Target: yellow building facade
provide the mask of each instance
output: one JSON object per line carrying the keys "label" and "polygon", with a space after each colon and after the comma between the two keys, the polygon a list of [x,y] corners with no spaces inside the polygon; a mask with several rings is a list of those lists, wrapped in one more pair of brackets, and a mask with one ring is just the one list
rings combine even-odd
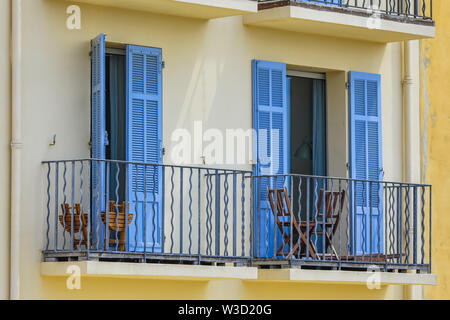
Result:
{"label": "yellow building facade", "polygon": [[[1,0],[0,8],[0,105],[3,116],[0,120],[0,299],[397,299],[448,298],[447,264],[448,237],[445,233],[446,203],[442,185],[446,162],[445,149],[445,94],[444,85],[446,8],[442,1],[434,1],[433,18],[425,6],[422,18],[393,19],[387,8],[381,8],[381,13],[363,7],[357,15],[353,9],[291,2],[274,5],[244,0],[217,1],[211,0],[117,0],[113,1],[91,0]],[[204,234],[213,232],[207,225],[191,226],[189,218],[189,167],[202,172],[210,167],[252,173],[258,159],[247,159],[241,163],[210,164],[204,154],[194,154],[186,165],[183,185],[180,175],[170,182],[170,165],[176,165],[177,129],[195,132],[195,124],[201,122],[204,130],[211,129],[224,133],[229,129],[254,130],[255,87],[259,85],[252,66],[254,60],[282,63],[289,78],[305,78],[325,81],[325,122],[326,176],[342,178],[329,188],[336,189],[340,183],[347,185],[347,194],[351,194],[352,162],[352,81],[351,74],[379,75],[378,119],[382,124],[379,134],[383,179],[393,183],[366,182],[365,193],[374,185],[384,188],[379,195],[386,207],[372,207],[387,213],[376,231],[379,237],[359,253],[348,248],[358,245],[349,222],[343,223],[332,242],[340,257],[325,264],[303,267],[308,259],[282,265],[261,257],[260,265],[247,261],[257,259],[255,246],[265,246],[254,234],[257,211],[251,202],[255,196],[250,183],[237,189],[247,210],[243,219],[232,218],[240,229],[233,240],[226,238],[233,225],[225,226],[225,198],[215,202],[216,210],[224,215],[214,219],[214,230],[222,232],[213,246]],[[92,77],[93,38],[105,34],[107,54],[125,55],[130,45],[161,50],[161,143],[161,164],[166,167],[161,240],[178,251],[208,249],[218,250],[220,260],[214,261],[215,254],[205,253],[206,264],[196,263],[194,254],[180,254],[176,263],[168,259],[163,248],[152,260],[135,252],[106,251],[80,254],[72,248],[59,253],[57,244],[70,247],[71,236],[64,232],[65,224],[58,220],[61,203],[91,203],[90,170],[97,170],[88,159],[85,167],[71,171],[73,161],[61,163],[55,187],[55,164],[43,161],[93,158]],[[428,270],[429,260],[429,201],[419,195],[427,187],[423,184],[433,184],[432,270]],[[243,264],[230,259],[218,247],[239,246],[243,243],[246,259]],[[175,207],[176,217],[171,219],[170,183],[180,189]],[[342,220],[352,221],[351,197],[347,197]],[[80,275],[79,289],[70,281]],[[199,198],[199,207],[212,199]],[[94,242],[94,231],[88,231],[88,238]],[[402,189],[418,195],[411,199]],[[93,206],[86,221],[93,221]],[[330,256],[323,255],[311,260],[325,260]],[[374,255],[363,260],[369,249]],[[393,195],[392,188],[404,193]],[[382,223],[387,236],[381,236]],[[402,215],[394,223],[394,214]]]}
{"label": "yellow building facade", "polygon": [[[448,65],[446,54],[449,46],[448,27],[448,22],[444,15],[450,10],[447,1],[437,1],[435,5],[437,26],[435,40],[422,40],[421,57],[422,72],[421,77],[421,107],[423,150],[423,180],[433,184],[438,188],[433,189],[434,197],[434,208],[435,212],[445,211],[449,204],[446,195],[440,191],[445,189],[449,181],[447,156],[448,140],[447,126],[449,112],[446,106],[444,89],[448,83],[445,76]],[[425,298],[430,299],[448,299],[450,294],[449,287],[449,255],[448,216],[441,214],[435,214],[432,222],[436,239],[433,243],[433,253],[438,256],[434,264],[434,273],[439,274],[438,286],[425,289]]]}

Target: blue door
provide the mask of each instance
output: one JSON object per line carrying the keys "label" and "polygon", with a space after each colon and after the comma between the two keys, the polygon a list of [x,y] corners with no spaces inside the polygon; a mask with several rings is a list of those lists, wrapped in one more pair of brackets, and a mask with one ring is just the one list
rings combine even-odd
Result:
{"label": "blue door", "polygon": [[[127,160],[137,163],[145,163],[162,164],[161,146],[162,142],[162,55],[161,49],[128,45],[126,55],[127,53]],[[128,238],[129,250],[133,251],[160,252],[162,244],[162,214],[161,209],[162,199],[161,180],[162,170],[160,166],[147,166],[130,164],[128,170],[128,192],[127,197],[130,202],[130,212],[134,214],[134,219],[130,226]]]}
{"label": "blue door", "polygon": [[[91,41],[91,110],[91,138],[92,144],[91,153],[91,157],[95,159],[105,159],[105,148],[107,144],[106,119],[105,110],[105,35],[101,34]],[[100,239],[103,239],[104,229],[103,224],[100,220],[101,211],[105,211],[105,164],[102,162],[94,162],[92,164],[91,174],[92,184],[92,214],[93,246],[96,248],[102,248],[104,242]]]}
{"label": "blue door", "polygon": [[[255,146],[256,164],[253,174],[260,176],[286,174],[289,170],[288,144],[289,140],[288,123],[288,106],[286,90],[287,86],[286,67],[284,63],[254,60],[252,65],[253,75],[253,126],[257,133],[257,142]],[[274,216],[270,208],[268,197],[268,188],[281,188],[289,183],[282,178],[261,178],[257,180],[255,202],[256,215],[255,228],[257,245],[255,254],[259,257],[274,258],[274,247],[278,248],[281,244],[281,235],[274,224]]]}
{"label": "blue door", "polygon": [[[350,87],[350,166],[351,178],[357,179],[381,181],[383,179],[382,172],[382,143],[381,120],[381,75],[356,72],[350,72],[349,77]],[[356,181],[352,186],[352,252],[358,254],[383,253],[383,207],[382,203],[383,185],[375,183],[360,182]]]}

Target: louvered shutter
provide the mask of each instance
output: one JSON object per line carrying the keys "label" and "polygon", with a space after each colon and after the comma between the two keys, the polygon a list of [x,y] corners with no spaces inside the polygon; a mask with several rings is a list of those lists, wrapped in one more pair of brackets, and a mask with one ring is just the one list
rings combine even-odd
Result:
{"label": "louvered shutter", "polygon": [[[128,45],[127,50],[127,160],[136,163],[147,163],[158,164],[162,163],[161,154],[162,132],[162,79],[161,60],[162,54],[161,49]],[[130,225],[129,240],[130,250],[161,251],[162,230],[161,211],[161,198],[162,194],[161,185],[161,167],[137,165],[129,165],[128,199],[130,199],[130,212],[136,213],[135,217],[136,221]]]}
{"label": "louvered shutter", "polygon": [[[257,142],[255,148],[257,160],[255,168],[255,176],[285,174],[289,172],[288,157],[288,113],[286,91],[286,65],[282,63],[254,60],[253,65],[253,126],[257,133]],[[261,178],[258,184],[259,192],[255,205],[257,212],[256,223],[259,231],[257,236],[258,246],[256,254],[263,257],[272,257],[274,244],[274,222],[273,215],[268,205],[268,188],[275,188],[275,182],[278,188],[282,188],[286,182],[281,178],[277,179]],[[280,235],[277,235],[276,245],[280,246]]]}
{"label": "louvered shutter", "polygon": [[[91,141],[92,145],[91,150],[91,157],[95,159],[105,159],[105,147],[107,143],[106,134],[105,117],[105,35],[101,34],[91,41]],[[105,184],[105,163],[92,161],[92,197],[93,227],[94,233],[101,228],[95,228],[95,223],[99,223],[99,219],[96,218],[104,208]],[[94,234],[93,239],[101,239],[102,236]],[[94,243],[94,246],[102,246],[103,242],[99,243]]]}
{"label": "louvered shutter", "polygon": [[[381,75],[355,72],[350,72],[349,76],[350,84],[350,165],[351,177],[355,179],[382,181],[382,151],[381,128]],[[382,184],[355,182],[353,186],[352,199],[355,209],[353,223],[353,233],[352,237],[354,244],[353,251],[357,254],[363,254],[378,253],[383,251],[383,227]]]}

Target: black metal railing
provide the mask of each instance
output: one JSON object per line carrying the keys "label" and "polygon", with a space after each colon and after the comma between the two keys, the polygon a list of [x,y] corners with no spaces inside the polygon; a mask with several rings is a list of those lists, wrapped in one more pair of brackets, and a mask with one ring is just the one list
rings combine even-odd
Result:
{"label": "black metal railing", "polygon": [[281,0],[277,1],[271,0],[257,0],[259,3],[268,5],[272,4],[276,5],[277,3],[282,4],[309,3],[328,6],[331,7],[346,8],[350,10],[364,11],[371,14],[378,13],[394,17],[400,17],[425,20],[433,20],[433,0],[295,0],[285,1]]}
{"label": "black metal railing", "polygon": [[115,257],[139,259],[143,261],[150,259],[180,259],[204,262],[220,260],[247,261],[251,255],[250,241],[251,235],[251,205],[250,172],[243,170],[218,169],[109,160],[81,159],[83,160],[51,161],[44,162],[46,170],[46,241],[44,253],[46,257],[65,257],[69,253],[81,254],[85,257],[106,257],[110,254]]}
{"label": "black metal railing", "polygon": [[254,176],[251,171],[144,163],[110,160],[81,159],[43,162],[45,174],[45,239],[44,258],[65,260],[77,257],[83,259],[112,259],[116,261],[130,260],[139,262],[176,260],[197,263],[231,263],[261,266],[269,264],[308,265],[341,269],[367,268],[371,266],[385,270],[411,269],[427,272],[431,270],[431,185],[292,174]]}
{"label": "black metal railing", "polygon": [[385,269],[395,269],[410,268],[430,272],[431,260],[431,185],[324,177],[290,174],[292,175],[262,176],[254,177],[256,215],[255,226],[255,262],[268,262],[284,258],[294,264],[311,264],[341,267],[352,267],[372,265]]}

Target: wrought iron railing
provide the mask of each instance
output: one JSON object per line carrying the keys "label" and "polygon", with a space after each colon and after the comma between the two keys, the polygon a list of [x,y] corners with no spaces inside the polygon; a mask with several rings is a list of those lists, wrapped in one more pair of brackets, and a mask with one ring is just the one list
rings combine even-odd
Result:
{"label": "wrought iron railing", "polygon": [[81,160],[43,161],[45,174],[45,241],[44,256],[45,260],[90,259],[128,260],[141,262],[174,260],[189,263],[232,263],[263,266],[270,264],[329,267],[343,269],[376,267],[383,271],[403,269],[413,269],[429,273],[431,269],[431,185],[301,175],[297,174],[254,176],[251,171],[200,167],[168,165],[110,160],[82,159]]}
{"label": "wrought iron railing", "polygon": [[[254,177],[256,215],[255,228],[255,262],[269,263],[283,258],[292,264],[305,265],[332,266],[340,268],[372,265],[383,270],[394,269],[413,269],[430,272],[431,262],[431,185],[312,176],[292,174],[290,175],[266,176]],[[281,190],[276,197],[276,189]]]}
{"label": "wrought iron railing", "polygon": [[292,0],[288,1],[284,0],[256,0],[259,2],[266,5],[271,3],[275,5],[277,4],[302,3],[310,3],[335,7],[346,8],[350,10],[365,11],[371,13],[378,13],[394,17],[402,17],[414,19],[429,20],[433,20],[433,0]]}
{"label": "wrought iron railing", "polygon": [[108,160],[82,159],[84,160],[52,161],[44,162],[46,173],[46,234],[44,254],[46,258],[64,258],[69,254],[86,258],[106,258],[111,257],[144,261],[157,258],[161,260],[170,259],[192,261],[196,263],[227,260],[247,262],[251,254],[251,205],[250,172],[242,170],[217,169]]}

